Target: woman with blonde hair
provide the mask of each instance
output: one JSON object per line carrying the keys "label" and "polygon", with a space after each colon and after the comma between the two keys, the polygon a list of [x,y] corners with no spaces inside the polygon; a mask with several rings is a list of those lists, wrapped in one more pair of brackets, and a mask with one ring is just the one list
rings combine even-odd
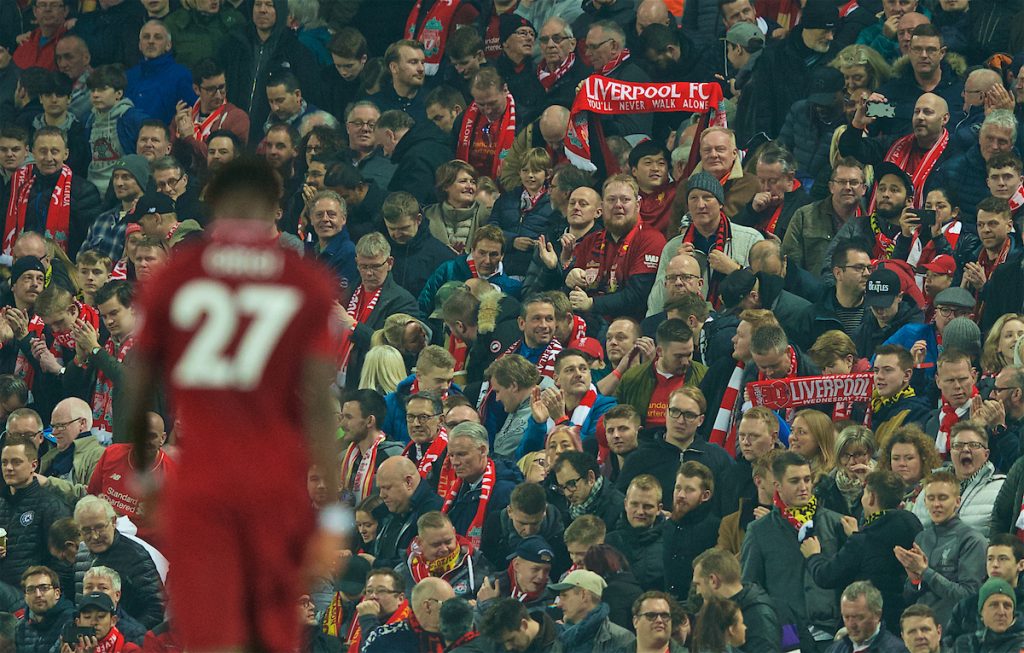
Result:
{"label": "woman with blonde hair", "polygon": [[829,416],[817,410],[805,409],[794,414],[790,431],[788,445],[789,450],[799,453],[809,462],[813,476],[818,478],[831,472],[835,464],[835,435],[832,422]]}
{"label": "woman with blonde hair", "polygon": [[517,462],[517,466],[524,477],[524,482],[543,484],[547,475],[548,470],[546,452],[542,451],[534,451],[522,456]]}
{"label": "woman with blonde hair", "polygon": [[431,234],[458,254],[466,253],[470,247],[470,242],[477,228],[488,222],[490,215],[490,208],[484,206],[476,199],[478,174],[472,166],[462,160],[453,160],[441,165],[435,176],[435,185],[440,202],[424,208],[423,213],[427,220]]}
{"label": "woman with blonde hair", "polygon": [[383,345],[389,345],[398,350],[402,356],[407,369],[412,369],[419,354],[431,340],[432,332],[424,322],[408,314],[402,313],[396,313],[387,317],[382,328],[374,332],[371,338],[371,348]]}
{"label": "woman with blonde hair", "polygon": [[866,476],[876,468],[874,457],[876,447],[872,431],[861,425],[854,425],[843,428],[836,440],[835,450],[837,465],[828,475],[821,478],[814,491],[821,505],[841,514],[853,516],[859,519],[864,516],[861,502]]}
{"label": "woman with blonde hair", "polygon": [[892,70],[880,53],[868,46],[857,43],[843,48],[836,56],[829,65],[843,73],[847,93],[851,93],[856,90],[867,89],[874,92],[892,76]]}
{"label": "woman with blonde hair", "polygon": [[359,389],[371,389],[385,395],[395,390],[399,382],[406,378],[407,371],[401,352],[397,349],[389,345],[380,345],[371,348],[365,357],[359,380]]}
{"label": "woman with blonde hair", "polygon": [[984,342],[981,356],[982,378],[993,377],[999,373],[1004,367],[1014,364],[1015,350],[1018,342],[1024,334],[1024,316],[1014,313],[1008,313],[1002,315],[995,321]]}
{"label": "woman with blonde hair", "polygon": [[896,430],[885,443],[878,456],[878,469],[892,471],[898,475],[905,485],[905,491],[902,507],[907,510],[911,510],[922,488],[921,482],[930,472],[941,465],[941,461],[935,448],[933,439],[924,433],[921,428],[915,425],[907,425]]}

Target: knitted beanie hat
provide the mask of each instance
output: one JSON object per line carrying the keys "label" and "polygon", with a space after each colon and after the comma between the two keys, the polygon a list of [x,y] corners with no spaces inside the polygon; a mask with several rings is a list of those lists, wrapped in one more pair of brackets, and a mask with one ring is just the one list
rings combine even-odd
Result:
{"label": "knitted beanie hat", "polygon": [[986,601],[994,595],[1001,594],[1006,596],[1011,599],[1016,610],[1016,597],[1013,589],[1008,582],[1000,578],[994,577],[986,581],[979,590],[978,607],[978,611],[980,615]]}
{"label": "knitted beanie hat", "polygon": [[687,180],[687,198],[692,191],[699,189],[710,193],[714,195],[720,204],[725,204],[724,190],[719,180],[709,173],[703,171],[694,174]]}
{"label": "knitted beanie hat", "polygon": [[950,321],[942,332],[942,343],[944,348],[952,348],[959,349],[969,354],[973,355],[980,351],[981,343],[981,333],[977,324],[971,319],[967,317],[960,317]]}

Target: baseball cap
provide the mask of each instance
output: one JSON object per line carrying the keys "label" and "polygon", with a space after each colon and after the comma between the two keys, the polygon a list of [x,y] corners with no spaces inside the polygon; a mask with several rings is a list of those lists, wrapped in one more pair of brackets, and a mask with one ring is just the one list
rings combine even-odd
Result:
{"label": "baseball cap", "polygon": [[577,587],[588,590],[601,598],[603,591],[608,585],[600,576],[593,572],[587,570],[577,569],[569,573],[560,583],[550,584],[547,586],[553,591],[560,592]]}
{"label": "baseball cap", "polygon": [[443,305],[455,291],[466,288],[466,284],[461,281],[452,280],[444,283],[437,291],[435,295],[435,309],[429,316],[430,319],[443,319]]}
{"label": "baseball cap", "polygon": [[174,202],[167,196],[161,193],[153,191],[149,191],[137,200],[134,210],[128,217],[128,222],[138,222],[143,215],[176,213],[176,208]]}
{"label": "baseball cap", "polygon": [[360,556],[354,555],[348,558],[344,574],[337,584],[339,590],[350,596],[358,596],[363,592],[371,567],[370,563],[364,558]]}
{"label": "baseball cap", "polygon": [[719,296],[724,307],[731,308],[735,306],[748,294],[752,291],[757,280],[755,275],[749,268],[743,268],[730,273],[719,285]]}
{"label": "baseball cap", "polygon": [[947,306],[966,309],[974,309],[976,302],[974,296],[967,290],[958,286],[945,289],[937,294],[933,303],[936,306]]}
{"label": "baseball cap", "polygon": [[808,99],[813,105],[830,106],[835,103],[837,93],[844,90],[845,82],[843,74],[837,69],[830,66],[819,66],[812,71],[810,81],[810,87]]}
{"label": "baseball cap", "polygon": [[882,268],[874,271],[868,277],[864,301],[865,307],[882,308],[889,308],[901,291],[900,281],[898,275],[890,270]]}
{"label": "baseball cap", "polygon": [[521,540],[514,552],[506,558],[511,561],[516,558],[520,558],[527,561],[540,564],[551,564],[554,559],[554,553],[552,548],[542,536],[534,535]]}
{"label": "baseball cap", "polygon": [[905,187],[908,198],[913,197],[914,191],[913,183],[910,176],[903,170],[893,163],[889,162],[884,162],[874,167],[874,176],[876,184],[881,181],[884,176],[891,175],[898,177]]}
{"label": "baseball cap", "polygon": [[746,22],[740,22],[733,25],[727,32],[725,37],[725,41],[744,48],[750,50],[752,41],[759,41],[758,47],[763,46],[765,38],[764,34],[756,25]]}
{"label": "baseball cap", "polygon": [[808,29],[823,29],[834,30],[837,28],[839,20],[839,13],[837,7],[829,0],[809,0],[801,15],[799,26]]}
{"label": "baseball cap", "polygon": [[98,609],[108,613],[115,613],[115,607],[112,600],[107,594],[100,592],[96,592],[83,596],[78,603],[79,610],[94,609]]}
{"label": "baseball cap", "polygon": [[600,343],[597,339],[589,337],[585,337],[578,340],[574,343],[574,348],[579,350],[592,359],[603,361],[605,356],[604,351]]}
{"label": "baseball cap", "polygon": [[939,255],[927,263],[922,264],[922,267],[929,271],[943,275],[954,275],[956,268],[956,263],[954,258],[950,255]]}

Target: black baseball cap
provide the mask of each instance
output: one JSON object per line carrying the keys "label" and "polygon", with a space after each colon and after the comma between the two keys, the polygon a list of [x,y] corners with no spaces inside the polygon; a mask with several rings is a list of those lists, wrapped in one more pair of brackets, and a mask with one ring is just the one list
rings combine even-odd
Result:
{"label": "black baseball cap", "polygon": [[507,559],[510,560],[517,558],[540,564],[551,564],[555,558],[553,549],[543,537],[538,535],[534,535],[521,540],[515,550]]}
{"label": "black baseball cap", "polygon": [[149,191],[137,200],[134,210],[128,217],[128,222],[139,222],[143,215],[176,213],[176,209],[174,201],[165,194],[153,191]]}
{"label": "black baseball cap", "polygon": [[900,277],[893,271],[883,268],[879,268],[871,273],[868,277],[864,301],[865,306],[871,308],[889,308],[901,291]]}
{"label": "black baseball cap", "polygon": [[912,180],[909,174],[895,164],[890,162],[884,162],[874,166],[874,176],[876,184],[881,181],[884,176],[891,175],[898,177],[905,187],[908,198],[912,198],[915,191]]}
{"label": "black baseball cap", "polygon": [[101,610],[105,612],[113,614],[115,611],[115,607],[113,601],[107,594],[100,592],[94,592],[84,596],[79,600],[78,609],[81,611],[88,609]]}

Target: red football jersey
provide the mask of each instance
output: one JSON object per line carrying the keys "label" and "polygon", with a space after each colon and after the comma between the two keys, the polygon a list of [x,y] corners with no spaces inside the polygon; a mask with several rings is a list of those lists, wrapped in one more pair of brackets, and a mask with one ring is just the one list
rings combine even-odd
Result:
{"label": "red football jersey", "polygon": [[137,353],[161,369],[180,423],[181,464],[179,477],[207,473],[236,480],[240,474],[261,476],[272,470],[275,477],[298,473],[303,479],[308,465],[305,446],[303,401],[300,395],[303,364],[311,358],[332,359],[337,349],[329,322],[336,284],[326,270],[270,239],[249,221],[220,221],[209,233],[208,241],[176,248],[172,261],[145,284],[140,301],[142,324],[135,347]]}
{"label": "red football jersey", "polygon": [[[141,494],[133,481],[135,469],[130,460],[131,444],[112,444],[105,449],[96,465],[88,486],[88,494],[105,497],[119,515],[127,515],[138,528],[139,537],[150,543],[154,543],[154,525],[141,500]],[[176,462],[164,452],[159,451],[152,472],[158,479],[170,479],[176,474]]]}

